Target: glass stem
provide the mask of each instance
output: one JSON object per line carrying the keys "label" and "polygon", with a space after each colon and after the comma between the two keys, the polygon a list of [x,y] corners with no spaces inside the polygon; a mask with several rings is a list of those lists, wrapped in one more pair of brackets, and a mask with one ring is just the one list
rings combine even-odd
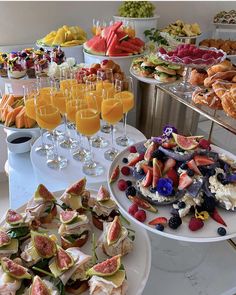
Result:
{"label": "glass stem", "polygon": [[124,137],[127,138],[127,113],[124,113],[123,116],[123,121],[124,133]]}
{"label": "glass stem", "polygon": [[184,84],[185,88],[188,82],[191,69],[190,67],[187,67],[184,79]]}
{"label": "glass stem", "polygon": [[92,162],[94,162],[92,150],[92,141],[90,136],[87,136],[89,148],[90,156],[90,162],[94,163]]}
{"label": "glass stem", "polygon": [[40,132],[41,142],[43,149],[45,147],[44,136],[43,135],[44,133],[42,128],[40,128]]}
{"label": "glass stem", "polygon": [[65,113],[63,116],[64,123],[65,137],[67,139],[69,139],[69,132],[67,124],[68,123],[67,120],[67,116]]}
{"label": "glass stem", "polygon": [[54,158],[58,159],[58,143],[57,139],[56,130],[54,129],[52,133],[52,139],[54,154]]}
{"label": "glass stem", "polygon": [[113,124],[109,125],[111,126],[111,130],[112,144],[112,149],[114,149],[114,128]]}

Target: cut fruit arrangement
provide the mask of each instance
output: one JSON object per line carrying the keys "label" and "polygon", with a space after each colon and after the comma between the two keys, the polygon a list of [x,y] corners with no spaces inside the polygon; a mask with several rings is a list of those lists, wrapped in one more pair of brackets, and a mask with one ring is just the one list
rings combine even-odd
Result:
{"label": "cut fruit arrangement", "polygon": [[217,148],[212,148],[210,142],[201,136],[190,136],[188,137],[178,134],[176,129],[171,126],[166,126],[163,131],[163,135],[159,137],[153,137],[144,143],[129,147],[126,152],[122,152],[122,157],[117,161],[119,164],[110,175],[110,187],[113,194],[117,199],[122,198],[115,195],[120,191],[124,192],[130,203],[130,207],[125,201],[125,206],[128,213],[138,220],[159,231],[163,231],[170,232],[179,228],[184,228],[185,235],[190,235],[190,232],[201,231],[211,231],[211,237],[217,238],[218,235],[222,236],[227,234],[227,230],[232,231],[232,221],[229,226],[229,217],[236,208],[236,200],[235,196],[236,188],[236,161],[229,157],[230,155],[213,151]]}
{"label": "cut fruit arrangement", "polygon": [[123,22],[117,22],[110,26],[106,27],[102,30],[100,35],[96,35],[86,42],[84,44],[84,48],[86,52],[96,55],[113,56],[125,56],[142,53],[144,50],[145,43],[140,39],[136,37],[130,38],[128,34],[123,30],[122,26]]}
{"label": "cut fruit arrangement", "polygon": [[4,123],[5,127],[10,127],[15,124],[16,128],[31,128],[35,126],[36,122],[36,121],[28,117],[25,112],[25,108],[23,98],[22,96],[15,96],[11,94],[9,95],[5,94],[2,98],[0,102],[0,122]]}

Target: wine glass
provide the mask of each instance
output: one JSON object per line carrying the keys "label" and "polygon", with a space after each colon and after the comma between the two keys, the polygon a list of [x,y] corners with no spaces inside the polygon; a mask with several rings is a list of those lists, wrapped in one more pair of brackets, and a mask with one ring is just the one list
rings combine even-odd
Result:
{"label": "wine glass", "polygon": [[53,169],[61,169],[66,167],[68,163],[68,160],[64,157],[58,154],[57,137],[55,133],[55,128],[61,124],[61,117],[59,109],[51,104],[41,106],[37,104],[37,100],[36,103],[36,119],[39,126],[44,129],[52,131],[52,135],[53,149],[54,151],[47,161],[47,166]]}
{"label": "wine glass", "polygon": [[[86,161],[85,162],[83,166],[83,172],[87,175],[94,176],[98,176],[104,173],[104,167],[93,159],[92,146],[91,137],[97,133],[99,131],[100,127],[100,118],[98,110],[96,106],[96,100],[94,99],[93,103],[89,106],[88,101],[84,100],[82,103],[84,107],[80,108],[81,109],[76,112],[76,128],[79,133],[87,137],[89,145],[90,153],[90,159]],[[86,103],[86,106],[83,104]]]}
{"label": "wine glass", "polygon": [[[48,103],[40,97],[39,90],[39,85],[36,83],[31,83],[33,84],[23,85],[23,92],[25,108],[25,112],[28,117],[36,121],[36,99],[38,103],[38,105],[43,105]],[[35,148],[36,153],[42,156],[46,156],[48,151],[52,148],[52,145],[49,145],[45,143],[44,138],[44,134],[43,130],[39,125],[40,131],[41,145]]]}
{"label": "wine glass", "polygon": [[128,113],[134,106],[134,101],[133,84],[133,80],[130,76],[127,80],[116,80],[115,83],[115,88],[116,94],[115,92],[114,98],[115,98],[119,99],[122,103],[123,107],[123,117],[124,131],[124,135],[119,137],[116,139],[116,143],[120,146],[127,146],[132,145],[134,141],[130,139],[127,135],[127,117]]}
{"label": "wine glass", "polygon": [[123,114],[123,107],[122,103],[119,99],[112,97],[107,96],[109,97],[104,98],[102,102],[101,111],[102,116],[103,120],[111,124],[111,125],[112,147],[104,153],[105,158],[108,160],[113,161],[117,154],[118,154],[118,150],[114,148],[114,124],[118,123],[121,119]]}

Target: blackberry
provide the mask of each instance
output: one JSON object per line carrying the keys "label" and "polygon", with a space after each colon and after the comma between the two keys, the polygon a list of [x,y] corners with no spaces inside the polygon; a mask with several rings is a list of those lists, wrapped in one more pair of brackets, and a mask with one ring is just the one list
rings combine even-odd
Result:
{"label": "blackberry", "polygon": [[153,163],[151,159],[148,163],[148,166],[153,167]]}
{"label": "blackberry", "polygon": [[194,172],[192,169],[188,169],[187,171],[187,175],[191,177],[193,177],[195,173]]}
{"label": "blackberry", "polygon": [[206,167],[202,166],[203,167],[198,167],[203,176],[206,176],[208,172],[208,169]]}
{"label": "blackberry", "polygon": [[178,203],[178,207],[181,209],[185,208],[186,207],[186,203],[183,201],[182,201]]}
{"label": "blackberry", "polygon": [[168,223],[170,228],[173,229],[177,229],[182,223],[182,219],[178,216],[172,216],[169,220],[169,221]]}
{"label": "blackberry", "polygon": [[208,175],[209,177],[215,175],[216,173],[215,169],[209,169],[207,173],[207,177]]}
{"label": "blackberry", "polygon": [[156,158],[160,160],[163,160],[165,158],[165,154],[161,151],[157,149],[158,150],[155,150],[152,154],[152,158]]}
{"label": "blackberry", "polygon": [[220,183],[224,178],[224,177],[223,173],[219,173],[218,175],[217,173],[217,179]]}
{"label": "blackberry", "polygon": [[135,196],[136,194],[136,190],[134,186],[129,186],[126,190],[125,192],[127,197],[131,195],[131,196]]}
{"label": "blackberry", "polygon": [[128,159],[127,158],[123,158],[122,161],[122,162],[126,164],[127,162],[128,164]]}
{"label": "blackberry", "polygon": [[156,192],[156,188],[150,187],[149,191],[152,193],[155,193]]}
{"label": "blackberry", "polygon": [[154,227],[159,231],[164,231],[164,225],[162,224],[158,224]]}
{"label": "blackberry", "polygon": [[213,212],[216,206],[216,202],[214,198],[212,197],[210,197],[204,196],[204,199],[202,205],[201,203],[201,208],[200,210],[202,211]]}
{"label": "blackberry", "polygon": [[217,233],[221,236],[225,236],[226,234],[226,229],[222,227],[220,227],[217,229]]}
{"label": "blackberry", "polygon": [[128,187],[132,186],[132,182],[129,180],[127,180],[126,183]]}
{"label": "blackberry", "polygon": [[187,163],[182,163],[180,166],[180,168],[184,170],[188,169],[188,167]]}

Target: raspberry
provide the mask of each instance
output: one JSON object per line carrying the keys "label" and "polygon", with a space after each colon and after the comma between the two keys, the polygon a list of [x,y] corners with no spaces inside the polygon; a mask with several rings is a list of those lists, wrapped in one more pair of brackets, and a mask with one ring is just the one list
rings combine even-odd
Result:
{"label": "raspberry", "polygon": [[204,149],[209,149],[210,145],[210,142],[209,141],[205,139],[201,139],[199,142],[199,146]]}
{"label": "raspberry", "polygon": [[134,216],[135,214],[138,210],[139,209],[137,204],[135,203],[133,204],[129,207],[128,212],[130,215]]}
{"label": "raspberry", "polygon": [[118,181],[118,186],[119,190],[124,191],[126,190],[127,186],[127,184],[125,180],[121,179]]}
{"label": "raspberry", "polygon": [[204,222],[201,219],[193,217],[190,220],[189,225],[189,229],[192,231],[196,231],[200,229],[204,226]]}
{"label": "raspberry", "polygon": [[130,173],[130,168],[127,166],[123,166],[121,169],[121,173],[126,176],[128,176]]}
{"label": "raspberry", "polygon": [[144,222],[146,219],[146,212],[143,210],[138,210],[134,215],[135,218],[141,222]]}
{"label": "raspberry", "polygon": [[129,148],[129,152],[132,153],[136,153],[137,151],[136,147],[134,146],[130,146]]}

